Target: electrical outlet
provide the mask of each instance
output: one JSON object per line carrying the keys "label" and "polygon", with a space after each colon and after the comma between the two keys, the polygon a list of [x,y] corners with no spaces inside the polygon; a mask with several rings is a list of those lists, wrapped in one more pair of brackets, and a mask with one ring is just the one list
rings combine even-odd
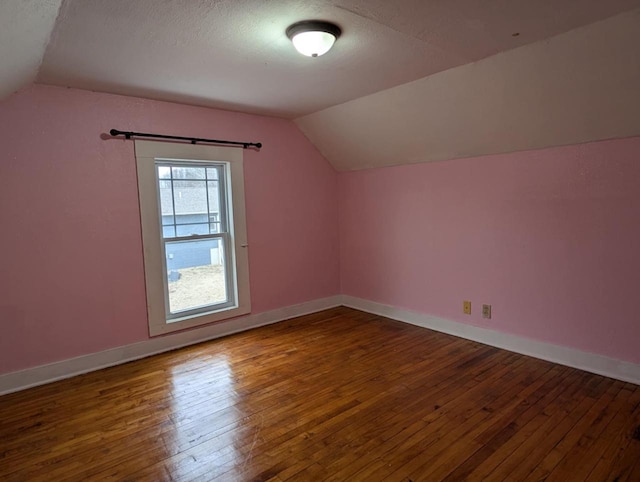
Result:
{"label": "electrical outlet", "polygon": [[491,305],[487,304],[483,304],[482,307],[482,317],[487,319],[491,319]]}
{"label": "electrical outlet", "polygon": [[465,301],[467,300],[463,301],[463,313],[469,315],[471,314],[471,301]]}

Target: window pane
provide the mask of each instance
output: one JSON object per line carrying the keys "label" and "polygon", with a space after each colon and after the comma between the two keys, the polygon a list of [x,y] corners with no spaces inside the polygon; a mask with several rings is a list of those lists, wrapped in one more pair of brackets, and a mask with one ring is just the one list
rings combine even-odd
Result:
{"label": "window pane", "polygon": [[194,213],[192,214],[186,214],[176,217],[176,224],[179,225],[204,224],[208,223],[208,217],[206,213]]}
{"label": "window pane", "polygon": [[199,235],[210,234],[209,229],[209,225],[206,223],[202,224],[196,224],[176,225],[176,233],[178,237],[190,236],[195,235]]}
{"label": "window pane", "polygon": [[205,182],[197,181],[174,181],[173,194],[176,218],[176,224],[182,224],[189,222],[183,217],[198,214],[202,214],[207,213],[207,191]]}
{"label": "window pane", "polygon": [[163,179],[169,179],[171,176],[171,171],[169,166],[158,166],[158,178]]}
{"label": "window pane", "polygon": [[198,179],[205,180],[205,167],[192,167],[174,166],[171,167],[174,179]]}
{"label": "window pane", "polygon": [[218,180],[219,178],[218,173],[218,169],[220,168],[207,168],[207,178],[210,180]]}
{"label": "window pane", "polygon": [[211,222],[216,224],[212,226],[212,233],[220,233],[220,221],[221,219],[220,214],[221,206],[219,185],[219,181],[208,181],[207,184],[207,188],[209,207],[209,217]]}
{"label": "window pane", "polygon": [[170,175],[170,168],[163,166],[158,166],[159,188],[161,212],[162,225],[174,224],[173,215],[172,187],[172,182],[169,180],[162,180],[162,178]]}
{"label": "window pane", "polygon": [[168,225],[162,227],[163,233],[163,238],[169,238],[176,237],[175,229],[174,225]]}
{"label": "window pane", "polygon": [[225,261],[222,238],[202,240],[174,242],[166,242],[165,247],[167,268],[169,303],[170,312],[174,314],[185,311],[228,302]]}

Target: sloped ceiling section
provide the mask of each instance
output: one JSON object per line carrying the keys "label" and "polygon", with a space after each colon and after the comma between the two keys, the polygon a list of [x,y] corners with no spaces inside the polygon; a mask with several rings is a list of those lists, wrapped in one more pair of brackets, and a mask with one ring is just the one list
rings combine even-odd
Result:
{"label": "sloped ceiling section", "polygon": [[34,81],[36,77],[61,4],[62,0],[1,0],[0,5],[0,99],[7,97],[14,92]]}
{"label": "sloped ceiling section", "polygon": [[422,79],[354,100],[296,119],[298,126],[338,170],[352,170],[401,164],[434,161],[563,145],[612,138],[640,135],[640,9],[636,9],[555,37],[429,76]]}

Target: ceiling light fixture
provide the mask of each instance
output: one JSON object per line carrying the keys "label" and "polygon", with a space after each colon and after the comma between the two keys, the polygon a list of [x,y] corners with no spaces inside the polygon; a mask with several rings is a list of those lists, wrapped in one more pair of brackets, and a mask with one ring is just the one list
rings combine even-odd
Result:
{"label": "ceiling light fixture", "polygon": [[287,36],[291,39],[296,49],[302,54],[311,57],[317,57],[322,55],[329,51],[341,33],[341,29],[335,24],[324,21],[311,20],[298,22],[290,26],[286,31]]}

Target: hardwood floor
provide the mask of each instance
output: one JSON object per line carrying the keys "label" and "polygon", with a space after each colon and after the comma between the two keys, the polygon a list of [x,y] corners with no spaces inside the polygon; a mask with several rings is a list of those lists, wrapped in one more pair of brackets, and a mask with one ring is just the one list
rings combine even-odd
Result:
{"label": "hardwood floor", "polygon": [[640,387],[345,308],[338,308],[5,396],[0,398],[0,481],[150,480],[393,481],[477,480],[640,481]]}

